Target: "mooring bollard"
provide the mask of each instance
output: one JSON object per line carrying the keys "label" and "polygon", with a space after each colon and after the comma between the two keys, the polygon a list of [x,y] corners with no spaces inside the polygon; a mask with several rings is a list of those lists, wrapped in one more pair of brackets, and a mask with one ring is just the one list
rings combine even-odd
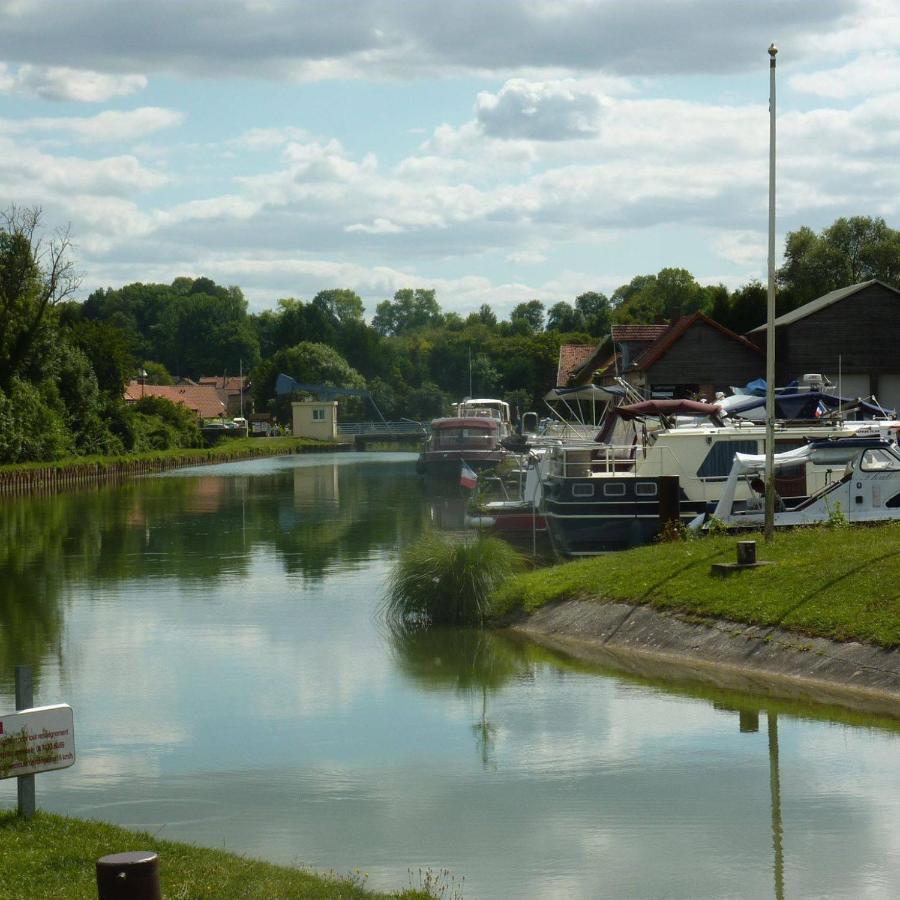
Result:
{"label": "mooring bollard", "polygon": [[737,565],[750,565],[755,564],[757,560],[756,553],[756,541],[739,541],[737,544]]}
{"label": "mooring bollard", "polygon": [[96,871],[98,891],[98,900],[161,900],[159,873],[159,859],[156,853],[149,851],[134,851],[103,856],[96,863]]}

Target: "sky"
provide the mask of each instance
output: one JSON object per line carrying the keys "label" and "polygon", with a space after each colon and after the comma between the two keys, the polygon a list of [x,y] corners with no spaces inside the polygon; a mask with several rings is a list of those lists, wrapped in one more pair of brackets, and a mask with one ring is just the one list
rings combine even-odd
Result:
{"label": "sky", "polygon": [[502,319],[517,304],[537,297],[548,306],[592,289],[605,292],[667,266],[687,267],[699,281],[735,287],[767,276],[769,43],[777,43],[777,248],[787,232],[806,224],[818,231],[843,215],[878,215],[900,227],[900,0],[250,0],[0,0],[0,199],[3,207],[41,207],[47,232],[68,227],[83,298],[96,288],[203,275],[242,288],[255,312],[285,297],[308,299],[324,288],[351,288],[363,297],[367,311],[402,287],[435,288],[442,308],[465,314],[488,302]]}

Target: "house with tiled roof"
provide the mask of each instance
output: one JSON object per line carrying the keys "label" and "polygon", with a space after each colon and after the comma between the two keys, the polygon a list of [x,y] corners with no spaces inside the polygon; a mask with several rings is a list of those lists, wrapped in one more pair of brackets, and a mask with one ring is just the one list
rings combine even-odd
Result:
{"label": "house with tiled roof", "polygon": [[163,398],[186,407],[195,413],[201,421],[224,420],[228,415],[227,398],[224,392],[212,385],[157,385],[143,384],[139,381],[130,381],[124,390],[125,403],[137,401],[145,396],[154,396]]}
{"label": "house with tiled roof", "polygon": [[691,315],[680,318],[643,349],[622,372],[624,378],[646,396],[713,399],[717,391],[728,392],[731,386],[743,385],[765,374],[765,354],[753,343],[698,310]]}
{"label": "house with tiled roof", "polygon": [[573,384],[597,383],[605,385],[614,384],[617,377],[621,377],[647,397],[714,397],[717,390],[727,391],[732,385],[742,385],[764,374],[765,366],[764,355],[755,344],[698,311],[670,325],[616,325],[572,379]]}
{"label": "house with tiled roof", "polygon": [[251,411],[252,405],[250,401],[250,380],[248,376],[201,376],[197,382],[201,385],[211,385],[225,393],[227,399],[228,415],[237,416],[242,412],[246,415]]}

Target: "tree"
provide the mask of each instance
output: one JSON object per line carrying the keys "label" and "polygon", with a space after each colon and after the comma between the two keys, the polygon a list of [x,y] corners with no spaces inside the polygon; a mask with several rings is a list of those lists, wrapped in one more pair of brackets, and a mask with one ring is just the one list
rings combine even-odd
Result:
{"label": "tree", "polygon": [[667,324],[705,308],[711,301],[710,291],[698,283],[690,272],[684,269],[671,267],[662,269],[657,275],[637,276],[627,285],[621,287],[613,294],[613,301],[616,305],[614,319],[618,322],[642,324]]}
{"label": "tree", "polygon": [[588,291],[575,298],[575,307],[582,315],[584,319],[584,329],[597,338],[609,334],[611,320],[611,309],[610,300],[603,293]]}
{"label": "tree", "polygon": [[78,288],[79,283],[68,255],[70,242],[67,230],[58,231],[48,242],[41,237],[41,208],[24,209],[13,206],[0,216],[0,388],[8,387],[13,377],[24,368],[48,323],[50,311]]}
{"label": "tree", "polygon": [[562,301],[555,304],[550,308],[547,319],[547,330],[568,333],[585,330],[585,317],[581,311],[572,307],[569,303]]}
{"label": "tree", "polygon": [[209,279],[196,279],[201,286],[200,290],[191,289],[187,294],[175,294],[167,305],[159,323],[159,355],[155,357],[176,374],[196,377],[227,372],[234,374],[243,366],[245,371],[251,369],[259,360],[259,346],[256,333],[246,313],[247,303],[238,287],[223,288],[212,285]]}
{"label": "tree", "polygon": [[401,289],[396,292],[393,300],[385,300],[378,304],[371,325],[380,335],[400,335],[427,327],[438,327],[443,324],[444,318],[433,289]]}
{"label": "tree", "polygon": [[364,308],[361,298],[354,292],[348,289],[330,289],[321,291],[313,298],[312,305],[318,306],[336,319],[341,325],[351,321],[362,321]]}
{"label": "tree", "polygon": [[513,327],[513,332],[519,334],[536,334],[543,331],[545,307],[539,300],[535,299],[530,301],[518,304],[513,309],[510,316],[510,322]]}
{"label": "tree", "polygon": [[785,260],[777,275],[779,288],[778,311],[784,313],[831,291],[863,281],[875,278],[900,288],[900,231],[889,228],[882,218],[857,217],[839,218],[819,235],[806,226],[787,234],[785,245]]}
{"label": "tree", "polygon": [[[301,342],[295,346],[281,349],[271,358],[262,362],[252,373],[253,394],[256,410],[264,409],[275,396],[275,383],[279,374],[284,373],[301,383],[316,384],[355,389],[366,388],[365,379],[334,349],[324,344],[308,342]],[[279,401],[278,418],[286,417],[288,397]]]}
{"label": "tree", "polygon": [[174,380],[169,372],[163,364],[153,361],[144,361],[143,368],[146,372],[145,383],[153,385],[174,385]]}
{"label": "tree", "polygon": [[745,334],[760,325],[765,323],[767,311],[767,288],[761,284],[757,279],[739,288],[730,295],[726,313],[721,313],[714,308],[712,314],[713,318],[739,334]]}
{"label": "tree", "polygon": [[500,374],[493,365],[490,358],[485,353],[479,353],[472,357],[471,372],[471,382],[476,396],[494,396],[499,388],[501,379]]}
{"label": "tree", "polygon": [[124,386],[135,374],[137,366],[132,347],[132,334],[106,322],[84,320],[73,325],[67,332],[69,340],[84,353],[90,363],[101,391],[111,396],[121,398]]}
{"label": "tree", "polygon": [[496,315],[488,304],[482,304],[477,312],[470,313],[466,319],[466,324],[471,326],[479,324],[494,328],[497,324],[497,319]]}

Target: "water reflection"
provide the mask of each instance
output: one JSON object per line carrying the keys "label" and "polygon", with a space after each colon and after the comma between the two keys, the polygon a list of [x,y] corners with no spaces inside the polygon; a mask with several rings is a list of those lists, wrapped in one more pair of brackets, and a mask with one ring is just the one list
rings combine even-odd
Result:
{"label": "water reflection", "polygon": [[412,631],[397,629],[391,632],[391,647],[400,671],[425,690],[450,690],[461,696],[480,698],[480,719],[472,725],[483,766],[497,768],[491,756],[495,727],[488,718],[488,698],[506,685],[511,679],[529,677],[534,670],[523,646],[486,631],[440,628]]}
{"label": "water reflection", "polygon": [[[589,662],[511,635],[452,630],[401,635],[386,633],[376,618],[383,580],[400,547],[442,516],[418,487],[411,460],[367,458],[269,460],[155,479],[122,488],[0,506],[2,582],[30,595],[24,604],[9,590],[3,596],[4,679],[23,646],[43,665],[39,701],[67,700],[76,708],[80,760],[73,769],[43,777],[37,791],[43,808],[148,827],[162,836],[340,872],[362,865],[378,889],[404,885],[408,867],[447,865],[464,879],[470,898],[693,897],[894,897],[900,886],[898,722],[674,679],[638,661]],[[15,788],[0,787],[0,804],[14,805]]]}
{"label": "water reflection", "polygon": [[408,462],[383,462],[374,471],[361,473],[348,457],[337,460],[289,467],[278,461],[246,466],[228,477],[199,470],[127,484],[36,498],[5,498],[0,510],[0,685],[8,689],[14,664],[31,664],[38,682],[47,659],[59,657],[60,605],[66,590],[80,584],[102,586],[164,578],[213,586],[222,580],[247,581],[254,555],[272,549],[287,575],[320,582],[332,569],[356,567],[373,553],[395,549],[419,534],[431,515],[418,494],[418,482]]}

